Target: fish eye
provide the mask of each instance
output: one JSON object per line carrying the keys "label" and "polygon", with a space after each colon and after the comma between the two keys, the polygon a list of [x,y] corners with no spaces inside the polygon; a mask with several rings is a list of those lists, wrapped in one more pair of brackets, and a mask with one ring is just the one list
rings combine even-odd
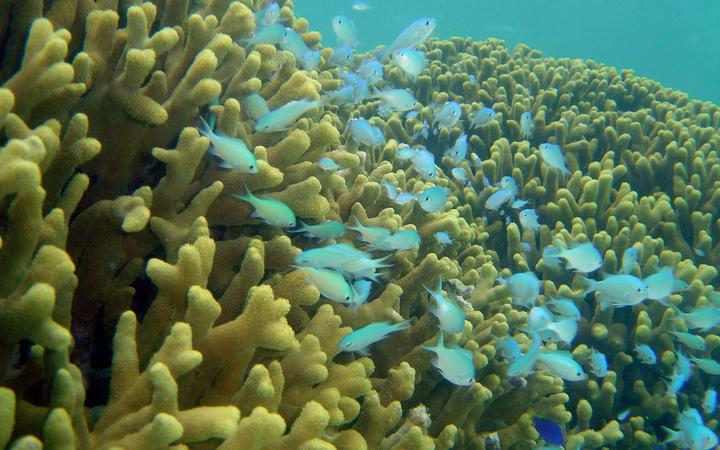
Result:
{"label": "fish eye", "polygon": [[345,348],[349,348],[351,346],[351,342],[348,341],[343,344]]}
{"label": "fish eye", "polygon": [[640,287],[639,287],[635,290],[639,293],[640,293],[644,290]]}
{"label": "fish eye", "polygon": [[345,300],[348,301],[352,298],[349,296],[345,296]]}
{"label": "fish eye", "polygon": [[469,378],[465,381],[467,381],[467,383],[471,383],[475,380],[473,378]]}
{"label": "fish eye", "polygon": [[255,165],[251,164],[249,167],[249,169],[253,170],[255,169]]}
{"label": "fish eye", "polygon": [[426,196],[424,200],[427,201],[429,201],[429,196]]}
{"label": "fish eye", "polygon": [[425,25],[428,26],[430,26],[430,21],[428,21],[430,20],[426,21]]}

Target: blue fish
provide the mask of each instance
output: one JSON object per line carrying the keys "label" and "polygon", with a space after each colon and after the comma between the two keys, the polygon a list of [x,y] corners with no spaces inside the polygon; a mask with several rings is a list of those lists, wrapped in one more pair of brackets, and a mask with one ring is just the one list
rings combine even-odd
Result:
{"label": "blue fish", "polygon": [[541,438],[547,443],[551,445],[565,446],[565,441],[561,427],[553,420],[534,417],[533,420],[534,425]]}

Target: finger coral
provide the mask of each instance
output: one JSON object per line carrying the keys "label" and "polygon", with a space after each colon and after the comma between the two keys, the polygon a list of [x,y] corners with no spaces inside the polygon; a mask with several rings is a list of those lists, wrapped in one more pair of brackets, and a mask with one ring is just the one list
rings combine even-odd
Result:
{"label": "finger coral", "polygon": [[[422,38],[396,48],[415,47],[427,59],[421,71],[409,75],[392,61],[359,54],[343,69],[304,19],[294,17],[292,1],[205,1],[9,0],[0,5],[0,421],[0,447],[84,449],[371,449],[530,448],[549,438],[533,424],[537,416],[561,425],[567,448],[652,448],[675,417],[693,415],[715,382],[709,361],[719,346],[716,279],[720,256],[720,106],[698,101],[631,72],[588,61],[548,58],[522,44],[510,51],[501,40],[426,39],[435,23],[418,21]],[[201,115],[217,135],[242,140],[258,162],[252,171],[224,167],[198,129]],[[336,220],[344,232],[320,244],[313,234],[274,226],[268,218],[279,205],[310,226]],[[262,28],[276,24],[291,30],[273,42],[258,42]],[[566,249],[591,248],[599,260],[569,260]],[[368,139],[354,139],[348,123],[367,118]],[[705,409],[698,425],[712,431],[720,426],[714,412]],[[468,156],[448,150],[466,132]],[[658,358],[651,366],[636,351],[646,345]],[[550,355],[577,374],[541,362]],[[532,273],[522,286],[509,281],[518,273]],[[590,369],[599,356],[607,362],[605,373]],[[552,307],[572,304],[573,320]],[[460,321],[444,332],[439,325],[449,316]],[[510,377],[509,366],[520,359],[524,369]],[[274,125],[264,131],[255,127],[261,117]],[[263,202],[241,201],[249,191]],[[606,276],[570,272],[570,266]],[[304,266],[314,267],[320,275],[310,278]],[[367,86],[384,81],[382,94]],[[627,295],[628,279],[640,291]]]}

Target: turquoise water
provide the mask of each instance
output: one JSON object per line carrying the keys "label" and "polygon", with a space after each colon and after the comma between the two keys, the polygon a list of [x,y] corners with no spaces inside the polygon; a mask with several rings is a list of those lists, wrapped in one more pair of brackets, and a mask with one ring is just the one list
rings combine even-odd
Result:
{"label": "turquoise water", "polygon": [[549,1],[527,0],[367,0],[373,9],[360,12],[351,10],[351,0],[295,0],[296,15],[309,19],[311,29],[322,32],[325,45],[332,46],[336,43],[331,26],[331,17],[341,14],[351,17],[356,24],[362,50],[389,43],[407,25],[421,16],[432,16],[438,20],[434,35],[443,38],[454,36],[470,36],[476,39],[495,37],[505,40],[511,48],[521,42],[542,51],[545,56],[590,59],[625,69],[632,69],[639,75],[654,79],[669,87],[687,92],[691,97],[720,103],[720,1],[706,0],[671,1],[661,0],[606,0],[602,1],[554,0]]}

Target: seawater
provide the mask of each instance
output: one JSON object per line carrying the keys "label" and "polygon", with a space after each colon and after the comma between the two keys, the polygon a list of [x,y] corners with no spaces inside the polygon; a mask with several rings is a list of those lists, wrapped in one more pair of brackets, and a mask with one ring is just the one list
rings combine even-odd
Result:
{"label": "seawater", "polygon": [[311,30],[322,32],[324,46],[335,46],[335,36],[330,25],[334,15],[348,15],[356,25],[361,50],[367,50],[381,44],[389,44],[400,31],[417,18],[430,15],[438,21],[433,37],[448,38],[452,36],[470,37],[480,40],[492,37],[503,39],[511,49],[519,43],[524,43],[550,57],[589,59],[621,69],[632,69],[638,75],[656,80],[667,87],[687,92],[693,98],[720,103],[720,1],[710,0],[495,0],[365,0],[372,9],[365,11],[353,11],[351,0],[294,0],[296,16],[308,19]]}

